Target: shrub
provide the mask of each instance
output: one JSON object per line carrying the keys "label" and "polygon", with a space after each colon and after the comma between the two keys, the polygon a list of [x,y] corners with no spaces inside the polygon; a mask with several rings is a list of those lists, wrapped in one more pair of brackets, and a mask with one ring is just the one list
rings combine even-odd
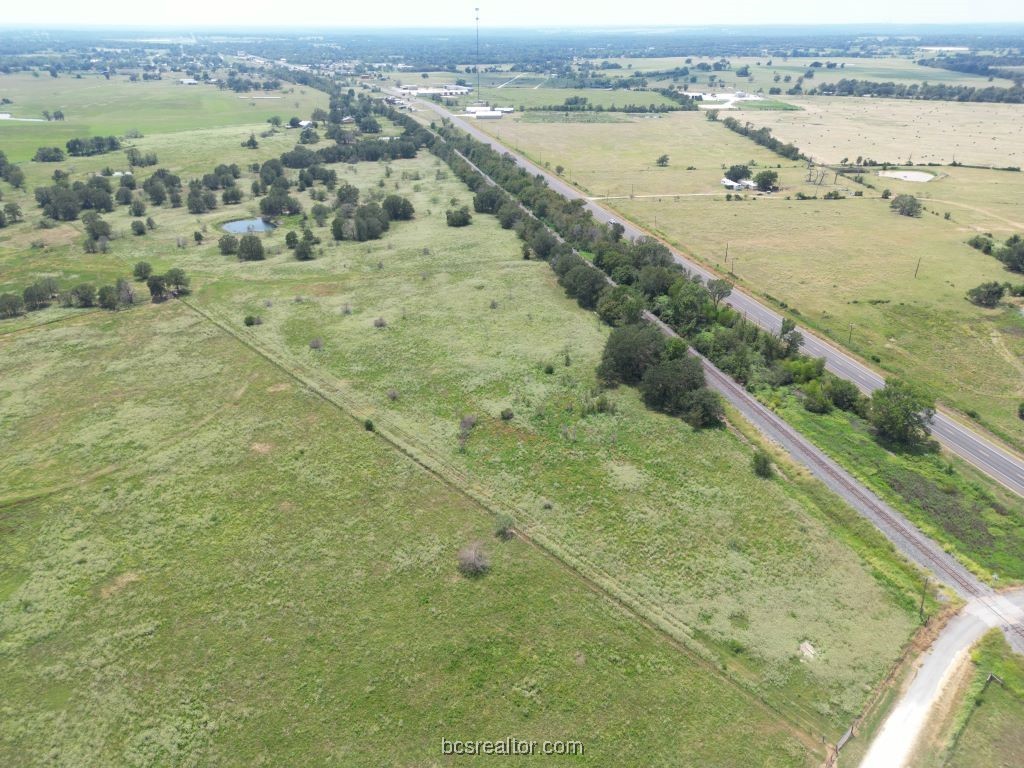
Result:
{"label": "shrub", "polygon": [[146,227],[144,222],[140,220],[133,220],[130,225],[133,235],[137,236],[141,236],[146,234]]}
{"label": "shrub", "polygon": [[263,245],[259,237],[253,234],[245,234],[241,239],[238,246],[238,258],[243,261],[254,261],[263,260],[265,257]]}
{"label": "shrub", "polygon": [[1024,402],[1023,402],[1019,404],[1018,409],[1018,417],[1022,420],[1024,420]]}
{"label": "shrub", "polygon": [[978,306],[989,308],[996,308],[1004,296],[1006,289],[1004,284],[993,281],[981,284],[967,291],[966,297],[972,303]]}
{"label": "shrub", "polygon": [[449,227],[462,227],[467,226],[471,223],[472,219],[468,206],[461,207],[463,208],[446,211],[446,222]]}
{"label": "shrub", "polygon": [[471,578],[479,577],[485,574],[490,568],[490,561],[482,543],[477,541],[471,543],[460,549],[457,555],[458,570],[465,576]]}
{"label": "shrub", "polygon": [[754,454],[752,460],[752,467],[756,476],[766,479],[770,479],[775,475],[770,456],[764,449],[758,449]]}
{"label": "shrub", "polygon": [[363,424],[366,431],[373,432],[375,431],[375,425],[371,419],[365,419]]}
{"label": "shrub", "polygon": [[392,194],[384,198],[381,205],[384,212],[390,220],[398,221],[403,220],[411,220],[414,215],[414,208],[409,200],[398,195]]}
{"label": "shrub", "polygon": [[511,408],[506,408],[501,411],[500,417],[502,421],[511,421],[514,417],[514,413]]}
{"label": "shrub", "polygon": [[382,317],[377,317],[373,322],[373,326],[378,329],[382,329],[387,327],[387,321]]}
{"label": "shrub", "polygon": [[510,514],[502,512],[497,515],[495,533],[497,537],[503,540],[508,540],[512,538],[514,534],[514,519]]}
{"label": "shrub", "polygon": [[549,363],[544,366],[544,373],[548,375],[552,375],[554,372],[554,367],[553,365]]}
{"label": "shrub", "polygon": [[218,245],[220,252],[224,255],[232,255],[238,253],[239,243],[239,239],[230,234],[226,234],[218,240]]}
{"label": "shrub", "polygon": [[312,350],[320,350],[324,347],[324,343],[322,339],[318,337],[316,337],[309,342],[309,348]]}
{"label": "shrub", "polygon": [[244,319],[244,324],[247,326],[256,326],[262,324],[262,320],[260,316],[254,315],[247,315]]}
{"label": "shrub", "polygon": [[387,398],[392,402],[398,401],[396,400],[399,399],[399,395],[398,391],[394,389],[390,389],[387,393]]}

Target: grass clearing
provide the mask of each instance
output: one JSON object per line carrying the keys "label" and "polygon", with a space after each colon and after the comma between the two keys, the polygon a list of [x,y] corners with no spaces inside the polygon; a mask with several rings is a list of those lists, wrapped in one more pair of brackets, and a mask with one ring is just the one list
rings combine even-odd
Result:
{"label": "grass clearing", "polygon": [[[180,303],[170,303],[43,329],[0,341],[3,367],[20,375],[3,379],[3,474],[46,495],[0,509],[5,545],[0,561],[0,705],[5,713],[0,763],[43,766],[56,754],[67,764],[141,765],[168,764],[342,763],[348,765],[441,763],[439,738],[572,738],[585,742],[584,765],[618,765],[641,752],[655,764],[764,761],[773,766],[805,766],[821,760],[773,714],[593,592],[567,570],[522,541],[498,542],[489,515]],[[486,540],[494,568],[481,580],[466,580],[455,573],[455,550],[473,538]]]}
{"label": "grass clearing", "polygon": [[[212,85],[187,86],[179,84],[177,75],[157,81],[130,82],[127,76],[117,74],[107,81],[102,75],[83,75],[81,79],[65,76],[55,79],[45,76],[35,77],[27,73],[0,75],[0,94],[14,102],[3,109],[18,117],[40,118],[43,110],[64,112],[67,119],[57,122],[32,122],[0,121],[0,146],[12,161],[29,160],[40,146],[63,146],[68,139],[85,136],[104,135],[120,136],[135,128],[144,134],[175,133],[202,128],[264,124],[267,118],[277,114],[286,121],[292,115],[308,116],[315,107],[327,107],[327,95],[313,89],[286,84],[283,90],[267,94],[238,94]],[[273,99],[252,98],[253,95],[280,96]]]}

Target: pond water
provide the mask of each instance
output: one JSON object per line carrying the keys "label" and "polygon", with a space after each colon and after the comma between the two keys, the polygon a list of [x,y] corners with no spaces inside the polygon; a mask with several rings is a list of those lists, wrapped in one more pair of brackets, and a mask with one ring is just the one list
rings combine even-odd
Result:
{"label": "pond water", "polygon": [[247,219],[232,221],[223,225],[223,229],[228,232],[234,234],[246,234],[252,232],[262,232],[271,231],[276,228],[273,224],[260,218]]}

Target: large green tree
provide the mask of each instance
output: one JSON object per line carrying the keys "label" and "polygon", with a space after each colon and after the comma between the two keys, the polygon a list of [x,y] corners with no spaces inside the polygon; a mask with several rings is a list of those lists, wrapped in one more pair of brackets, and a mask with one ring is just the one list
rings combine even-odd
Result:
{"label": "large green tree", "polygon": [[933,399],[908,383],[891,377],[882,389],[877,390],[872,394],[869,413],[871,422],[881,436],[899,445],[910,447],[914,447],[926,441],[930,433],[929,425],[935,410],[935,404]]}

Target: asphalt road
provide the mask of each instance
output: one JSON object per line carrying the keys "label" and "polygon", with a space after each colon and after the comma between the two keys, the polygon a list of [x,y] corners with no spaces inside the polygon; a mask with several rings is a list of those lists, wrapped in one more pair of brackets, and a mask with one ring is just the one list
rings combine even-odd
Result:
{"label": "asphalt road", "polygon": [[[941,411],[933,418],[932,435],[946,448],[1019,495],[1024,496],[1024,459]],[[443,107],[432,102],[418,102],[453,122],[456,126],[500,152],[510,154],[522,168],[535,175],[543,175],[550,187],[570,199],[581,199],[597,220],[607,223],[616,220],[625,228],[625,235],[634,238],[651,236],[647,232],[591,200],[570,184],[531,162],[481,130],[468,120],[456,116]],[[884,385],[884,378],[859,360],[800,326],[805,342],[802,350],[810,356],[825,358],[827,370],[856,384],[862,391],[869,393]],[[781,325],[782,317],[763,303],[736,288],[726,302],[749,320],[770,331],[777,331]],[[669,246],[674,258],[689,271],[705,280],[718,276],[680,251]]]}

